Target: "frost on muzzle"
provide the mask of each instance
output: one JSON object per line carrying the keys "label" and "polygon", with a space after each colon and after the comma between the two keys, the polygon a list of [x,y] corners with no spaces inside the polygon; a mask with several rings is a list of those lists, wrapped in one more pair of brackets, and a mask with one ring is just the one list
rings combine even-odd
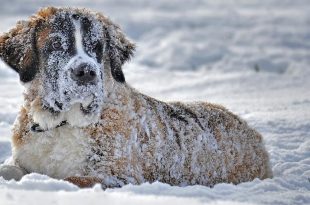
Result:
{"label": "frost on muzzle", "polygon": [[[48,53],[44,53],[47,62],[47,66],[43,74],[43,78],[44,92],[42,97],[43,101],[43,107],[48,110],[54,113],[68,111],[75,104],[79,104],[82,111],[86,114],[97,111],[103,100],[103,63],[99,59],[103,52],[93,49],[94,45],[98,46],[98,41],[102,41],[103,37],[103,30],[101,25],[93,26],[96,24],[95,20],[81,21],[78,19],[74,19],[64,15],[62,19],[56,18],[55,23],[62,22],[65,18],[67,23],[63,22],[65,28],[67,28],[66,33],[61,29],[55,29],[51,35],[53,37],[57,39],[57,48]],[[55,46],[55,42],[51,44]]]}

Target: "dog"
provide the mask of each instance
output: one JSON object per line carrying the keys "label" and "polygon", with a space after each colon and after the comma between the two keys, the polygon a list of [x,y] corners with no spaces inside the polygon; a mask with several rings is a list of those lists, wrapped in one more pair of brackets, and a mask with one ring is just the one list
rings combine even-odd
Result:
{"label": "dog", "polygon": [[84,9],[47,7],[42,9],[28,20],[17,23],[16,27],[0,37],[0,58],[19,74],[20,80],[25,87],[24,102],[13,128],[12,147],[12,165],[19,167],[26,173],[35,172],[71,182],[81,187],[89,187],[99,182],[104,188],[158,181],[178,186],[194,185],[198,184],[211,187],[218,183],[231,183],[236,184],[257,178],[264,179],[272,176],[267,152],[260,134],[248,126],[246,122],[220,105],[203,102],[187,103],[175,102],[165,103],[140,93],[126,83],[122,67],[133,55],[136,46],[123,34],[120,28],[104,15]]}

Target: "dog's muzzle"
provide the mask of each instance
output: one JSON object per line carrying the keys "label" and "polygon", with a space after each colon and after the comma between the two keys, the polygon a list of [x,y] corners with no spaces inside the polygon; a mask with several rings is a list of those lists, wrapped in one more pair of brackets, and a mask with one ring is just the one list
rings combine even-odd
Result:
{"label": "dog's muzzle", "polygon": [[96,71],[91,64],[85,63],[80,63],[80,64],[76,66],[77,67],[71,69],[71,78],[79,85],[96,84],[97,80],[97,76]]}
{"label": "dog's muzzle", "polygon": [[102,86],[102,80],[101,65],[96,63],[93,59],[84,55],[77,55],[68,62],[66,66],[59,71],[59,75],[58,79],[51,80],[50,78],[46,78],[47,91],[43,98],[42,106],[43,110],[47,110],[56,116],[61,112],[66,112],[71,110],[72,106],[80,103],[80,110],[85,114],[90,114],[96,111],[100,104],[102,100],[103,93]]}

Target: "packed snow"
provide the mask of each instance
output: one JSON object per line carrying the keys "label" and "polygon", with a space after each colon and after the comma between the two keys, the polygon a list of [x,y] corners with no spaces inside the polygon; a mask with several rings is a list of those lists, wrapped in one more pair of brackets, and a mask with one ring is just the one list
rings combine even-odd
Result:
{"label": "packed snow", "polygon": [[[212,188],[200,186],[174,187],[163,183],[143,184],[139,186],[127,185],[122,188],[102,190],[99,186],[89,189],[81,189],[67,182],[34,173],[24,176],[19,182],[0,179],[0,204],[34,204],[40,202],[46,204],[86,203],[97,204],[205,204],[310,204],[310,51],[310,2],[306,0],[257,0],[245,1],[241,0],[195,1],[160,0],[156,1],[138,0],[75,1],[45,0],[39,3],[29,0],[22,2],[0,0],[0,14],[1,20],[0,33],[7,31],[19,20],[27,18],[41,7],[49,5],[85,7],[103,12],[120,25],[128,36],[137,43],[136,55],[131,62],[125,65],[124,70],[127,82],[141,92],[162,100],[205,101],[221,104],[240,116],[263,135],[267,149],[270,155],[274,178],[243,183],[238,185],[226,184],[219,184]],[[0,163],[10,159],[11,153],[11,128],[21,105],[23,88],[16,74],[0,61]]]}

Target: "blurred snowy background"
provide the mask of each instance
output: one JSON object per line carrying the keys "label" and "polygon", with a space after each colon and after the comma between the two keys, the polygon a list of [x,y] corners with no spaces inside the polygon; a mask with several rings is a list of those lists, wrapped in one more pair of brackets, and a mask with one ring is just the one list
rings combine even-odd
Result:
{"label": "blurred snowy background", "polygon": [[[211,189],[203,186],[173,187],[161,183],[145,184],[138,186],[129,185],[119,189],[103,191],[98,187],[92,189],[82,190],[68,183],[37,174],[26,175],[21,182],[0,180],[0,204],[35,204],[41,201],[45,204],[85,203],[98,204],[164,204],[310,204],[310,1],[306,0],[173,0],[148,1],[144,0],[91,0],[52,0],[34,1],[0,0],[0,33],[8,31],[18,20],[25,19],[45,5],[85,7],[102,12],[120,25],[128,36],[137,43],[137,51],[133,60],[124,67],[127,82],[142,92],[162,100],[174,100],[193,101],[202,100],[221,104],[245,119],[264,136],[266,146],[270,154],[274,178],[262,181],[256,180],[238,185],[220,184]],[[17,75],[0,61],[0,163],[11,156],[10,138],[12,125],[22,102],[22,87],[19,83]]]}

